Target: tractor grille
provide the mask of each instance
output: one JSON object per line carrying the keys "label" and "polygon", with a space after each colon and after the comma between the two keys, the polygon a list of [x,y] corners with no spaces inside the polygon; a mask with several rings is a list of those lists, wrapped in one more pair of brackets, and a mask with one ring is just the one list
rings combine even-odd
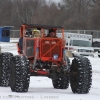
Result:
{"label": "tractor grille", "polygon": [[42,41],[41,52],[41,56],[44,57],[53,57],[53,54],[58,54],[59,58],[61,56],[62,48],[61,50],[62,42],[61,43],[60,39],[54,39],[52,40],[42,40],[41,43]]}

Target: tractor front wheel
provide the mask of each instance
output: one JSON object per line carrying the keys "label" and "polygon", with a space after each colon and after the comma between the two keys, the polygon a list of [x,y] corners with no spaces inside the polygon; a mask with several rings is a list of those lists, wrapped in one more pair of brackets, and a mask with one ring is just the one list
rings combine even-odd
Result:
{"label": "tractor front wheel", "polygon": [[71,88],[73,92],[74,93],[85,94],[89,92],[92,82],[92,67],[90,61],[89,62],[88,58],[82,57],[75,57],[72,61],[72,63],[70,71],[70,80]]}
{"label": "tractor front wheel", "polygon": [[[67,89],[69,86],[69,82],[70,78],[69,75],[66,75],[66,78],[65,76],[54,79],[52,79],[53,87],[56,89]],[[70,70],[70,60],[66,55],[67,64],[68,65],[64,66],[62,70],[67,72],[65,73],[68,73]]]}
{"label": "tractor front wheel", "polygon": [[10,85],[10,65],[11,59],[13,56],[13,54],[8,52],[3,52],[5,53],[1,53],[0,56],[0,86],[6,87]]}
{"label": "tractor front wheel", "polygon": [[27,92],[29,87],[30,77],[30,72],[29,59],[28,61],[27,57],[23,56],[16,55],[18,56],[13,57],[12,61],[11,62],[10,78],[10,84],[11,82],[10,86],[12,91],[15,92]]}
{"label": "tractor front wheel", "polygon": [[60,77],[60,78],[52,80],[53,86],[55,89],[67,89],[69,85],[69,79],[65,77]]}

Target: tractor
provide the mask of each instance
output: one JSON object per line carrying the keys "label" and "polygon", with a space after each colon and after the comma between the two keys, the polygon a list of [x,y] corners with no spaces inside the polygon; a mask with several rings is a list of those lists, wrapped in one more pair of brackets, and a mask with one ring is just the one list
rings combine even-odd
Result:
{"label": "tractor", "polygon": [[[91,87],[92,83],[92,67],[90,62],[88,58],[82,56],[76,55],[72,60],[72,62],[70,62],[70,60],[68,56],[66,55],[66,51],[65,46],[66,42],[64,38],[64,28],[60,26],[41,25],[33,24],[30,25],[26,24],[22,24],[20,28],[20,38],[22,38],[22,50],[21,50],[19,41],[17,44],[18,53],[19,54],[14,56],[14,55],[10,53],[1,53],[0,56],[0,85],[3,86],[10,86],[11,90],[14,92],[28,92],[29,85],[31,76],[45,76],[51,79],[52,81],[53,87],[56,89],[67,89],[69,86],[70,83],[71,89],[73,93],[84,94],[88,93]],[[47,37],[48,32],[50,29],[54,30],[54,31],[56,35],[57,36],[57,34],[62,33],[62,36],[58,38],[58,37]],[[32,34],[33,30],[39,30],[40,34],[40,37],[32,37]],[[5,85],[2,84],[6,83],[5,84]],[[27,33],[27,37],[26,35]],[[7,64],[7,68],[6,66]]]}

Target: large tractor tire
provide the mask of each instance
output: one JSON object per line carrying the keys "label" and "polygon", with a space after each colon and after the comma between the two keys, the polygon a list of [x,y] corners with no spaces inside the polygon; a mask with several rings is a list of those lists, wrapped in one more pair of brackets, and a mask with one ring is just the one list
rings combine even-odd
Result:
{"label": "large tractor tire", "polygon": [[[60,77],[56,79],[52,79],[53,87],[56,89],[67,89],[69,86],[69,76],[64,77],[66,76],[62,77]],[[67,72],[71,71],[70,70],[70,61],[68,57],[66,57],[67,61],[67,66],[64,66],[63,70]]]}
{"label": "large tractor tire", "polygon": [[65,77],[60,77],[60,78],[53,80],[52,79],[53,87],[56,89],[67,89],[69,85],[69,79]]}
{"label": "large tractor tire", "polygon": [[30,70],[29,61],[26,56],[21,56],[17,55],[14,57],[13,58],[11,62],[10,78],[10,86],[12,91],[15,92],[27,92],[29,87],[30,79]]}
{"label": "large tractor tire", "polygon": [[1,53],[0,56],[0,86],[6,87],[10,85],[10,67],[11,57],[13,57],[13,54],[12,53],[4,52],[6,53]]}
{"label": "large tractor tire", "polygon": [[89,62],[88,58],[82,57],[75,57],[72,61],[72,63],[70,71],[70,80],[71,88],[73,92],[73,93],[84,94],[88,93],[91,87],[92,83],[92,67],[90,61]]}
{"label": "large tractor tire", "polygon": [[[98,50],[98,53],[100,53],[100,50]],[[100,55],[97,56],[100,58]]]}

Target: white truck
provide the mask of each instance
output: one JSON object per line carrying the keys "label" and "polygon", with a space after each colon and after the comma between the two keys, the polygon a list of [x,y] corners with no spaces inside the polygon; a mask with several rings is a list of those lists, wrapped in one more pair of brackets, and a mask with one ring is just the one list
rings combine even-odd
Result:
{"label": "white truck", "polygon": [[[71,51],[73,56],[78,55],[88,56],[92,56],[93,58],[94,54],[94,50],[92,46],[92,35],[82,34],[77,33],[73,33],[65,32],[65,37],[64,35],[66,42],[66,47],[65,45],[66,50]],[[62,35],[59,33],[57,33],[57,36],[59,37]]]}

